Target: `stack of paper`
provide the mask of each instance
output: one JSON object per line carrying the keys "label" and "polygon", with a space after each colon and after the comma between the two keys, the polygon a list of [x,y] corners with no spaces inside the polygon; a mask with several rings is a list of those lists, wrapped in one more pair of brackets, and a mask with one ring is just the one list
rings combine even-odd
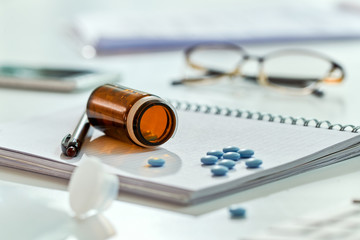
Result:
{"label": "stack of paper", "polygon": [[79,15],[73,20],[72,27],[76,35],[87,49],[91,46],[99,54],[153,50],[161,50],[181,48],[195,43],[207,41],[232,41],[242,43],[247,43],[312,40],[360,38],[360,16],[342,5],[331,2],[317,2],[303,1],[299,2],[277,1],[262,2],[254,1],[230,1],[223,4],[211,5],[206,2],[207,6],[184,9],[164,9],[160,7],[149,11],[126,11],[126,9],[119,9],[115,12],[92,12]]}

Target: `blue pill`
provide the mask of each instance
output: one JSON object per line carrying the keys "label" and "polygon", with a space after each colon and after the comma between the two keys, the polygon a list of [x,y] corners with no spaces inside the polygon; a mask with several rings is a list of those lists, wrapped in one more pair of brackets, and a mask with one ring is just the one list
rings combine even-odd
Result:
{"label": "blue pill", "polygon": [[230,152],[237,152],[241,149],[239,147],[233,146],[229,146],[224,148],[223,149],[224,154],[225,153]]}
{"label": "blue pill", "polygon": [[255,158],[251,158],[247,160],[246,159],[245,163],[248,168],[257,168],[263,163],[262,160]]}
{"label": "blue pill", "polygon": [[165,164],[165,160],[160,158],[154,157],[153,158],[149,158],[148,160],[148,164],[152,166],[153,167],[160,167],[164,165]]}
{"label": "blue pill", "polygon": [[228,173],[228,168],[220,165],[217,165],[213,167],[212,166],[211,173],[212,171],[213,175],[218,176],[222,176],[226,175],[227,171]]}
{"label": "blue pill", "polygon": [[250,149],[241,149],[237,152],[240,154],[241,158],[249,158],[253,156],[254,155],[254,151]]}
{"label": "blue pill", "polygon": [[219,165],[227,167],[228,169],[232,169],[235,165],[236,164],[235,161],[231,160],[224,159],[224,160],[219,161],[218,164]]}
{"label": "blue pill", "polygon": [[236,152],[226,152],[228,153],[224,153],[223,157],[224,159],[228,159],[236,161],[240,159],[240,154]]}
{"label": "blue pill", "polygon": [[221,158],[222,157],[224,153],[222,151],[218,150],[212,150],[208,152],[207,151],[207,155],[210,155],[215,156],[219,158]]}
{"label": "blue pill", "polygon": [[206,156],[201,158],[201,162],[206,165],[213,165],[217,162],[218,158],[218,157],[210,155],[208,155]]}
{"label": "blue pill", "polygon": [[229,207],[229,211],[232,217],[236,217],[240,218],[241,217],[245,217],[246,213],[246,209],[245,209],[242,207],[237,205],[233,205]]}

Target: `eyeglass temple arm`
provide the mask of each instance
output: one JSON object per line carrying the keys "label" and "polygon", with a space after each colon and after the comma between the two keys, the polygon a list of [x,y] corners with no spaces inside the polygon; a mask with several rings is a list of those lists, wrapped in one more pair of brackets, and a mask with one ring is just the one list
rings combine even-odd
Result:
{"label": "eyeglass temple arm", "polygon": [[204,75],[197,77],[185,78],[177,80],[172,81],[171,84],[174,85],[181,85],[189,83],[195,83],[202,82],[210,78],[215,79],[222,77],[229,74],[222,71],[220,71],[212,69],[208,69],[205,73]]}
{"label": "eyeglass temple arm", "polygon": [[[306,87],[309,83],[310,82],[316,82],[319,80],[315,78],[300,78],[286,77],[272,76],[268,76],[267,78],[270,83],[282,85],[286,85],[300,87]],[[248,80],[254,81],[258,81],[258,77],[256,76],[246,75],[242,75],[242,77]]]}
{"label": "eyeglass temple arm", "polygon": [[[268,76],[267,78],[270,83],[287,85],[292,86],[304,87],[308,85],[309,82],[316,82],[320,80],[319,79],[315,78],[300,78],[288,77],[272,76]],[[333,62],[331,70],[329,72],[328,76],[327,76],[319,81],[321,81],[322,81],[326,83],[334,84],[342,82],[345,76],[345,74],[343,68],[338,64]],[[246,75],[242,75],[242,77],[248,80],[257,81],[257,76]],[[336,69],[337,70],[339,71],[340,75],[336,76],[332,76],[332,74],[336,73]]]}
{"label": "eyeglass temple arm", "polygon": [[[270,83],[277,84],[292,86],[297,87],[305,87],[311,82],[316,82],[320,80],[314,78],[296,78],[292,77],[290,78],[286,77],[274,76],[268,76],[268,80]],[[212,69],[208,69],[203,76],[184,79],[176,80],[172,82],[172,85],[180,85],[188,83],[192,83],[201,82],[209,78],[217,78],[232,75],[222,71]],[[325,78],[321,80],[326,83],[340,83],[344,78],[344,71],[342,67],[338,64],[333,62],[333,66],[329,73],[329,75]],[[242,77],[248,80],[255,81],[259,80],[257,76],[244,75],[242,73]],[[340,70],[340,76],[336,77],[331,76],[336,70]],[[291,81],[288,80],[291,79]]]}
{"label": "eyeglass temple arm", "polygon": [[[308,79],[300,78],[291,78],[290,82],[288,77],[268,77],[268,81],[271,83],[276,84],[286,85],[299,87],[303,87],[307,86],[310,82],[314,82],[318,81],[318,79],[312,78],[306,78]],[[197,77],[188,78],[172,81],[172,85],[180,85],[190,83],[203,82],[203,81],[208,79],[209,78],[217,78],[222,77],[227,75],[229,75],[221,71],[213,70],[208,70],[205,75]],[[246,75],[242,75],[242,77],[248,80],[254,81],[254,82],[258,80],[257,76]]]}
{"label": "eyeglass temple arm", "polygon": [[[319,79],[311,78],[294,78],[276,77],[268,77],[268,81],[273,84],[284,85],[286,85],[290,87],[296,87],[303,88],[307,86],[308,86],[309,82],[317,82],[318,80]],[[314,89],[312,92],[312,94],[318,97],[322,97],[324,94],[324,92],[322,90],[318,89]],[[258,80],[258,76],[243,75],[242,76],[244,79],[254,81],[254,82]],[[291,81],[288,80],[291,79]]]}

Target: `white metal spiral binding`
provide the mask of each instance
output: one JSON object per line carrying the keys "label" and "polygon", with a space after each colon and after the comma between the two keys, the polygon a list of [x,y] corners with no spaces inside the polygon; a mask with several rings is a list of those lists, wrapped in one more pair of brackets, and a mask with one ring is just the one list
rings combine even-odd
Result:
{"label": "white metal spiral binding", "polygon": [[279,115],[275,115],[268,113],[255,112],[247,110],[224,108],[217,106],[212,106],[194,103],[185,102],[174,100],[168,100],[168,102],[174,106],[177,110],[197,112],[203,112],[201,113],[220,115],[227,116],[231,116],[239,118],[253,119],[263,121],[285,123],[295,125],[309,126],[317,128],[326,128],[331,130],[346,131],[356,133],[358,133],[360,129],[360,126],[348,125],[337,124],[333,124],[327,120],[323,121],[320,121],[316,119],[306,119],[302,117],[295,117]]}

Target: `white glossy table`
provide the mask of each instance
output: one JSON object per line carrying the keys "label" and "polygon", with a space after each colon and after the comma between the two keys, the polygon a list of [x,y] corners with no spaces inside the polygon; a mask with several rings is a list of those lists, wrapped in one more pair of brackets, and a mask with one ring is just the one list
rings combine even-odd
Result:
{"label": "white glossy table", "polygon": [[[197,205],[184,207],[129,195],[121,193],[118,200],[101,216],[92,218],[81,222],[73,219],[68,203],[67,182],[59,179],[2,167],[0,169],[0,239],[104,239],[108,237],[121,239],[236,239],[264,229],[274,223],[291,219],[304,213],[335,206],[360,196],[359,157],[345,162],[313,171],[243,192]],[[360,70],[359,65],[360,41],[339,41],[245,46],[250,51],[259,54],[283,47],[303,47],[318,50],[336,59],[345,67],[347,74],[346,81],[341,86],[325,87],[326,94],[325,98],[285,96],[256,86],[243,90],[224,86],[220,88],[212,87],[200,88],[172,87],[168,82],[181,75],[183,64],[182,53],[177,51],[104,57],[86,60],[81,57],[71,41],[62,31],[65,22],[78,11],[95,9],[99,6],[108,6],[95,1],[85,4],[80,1],[76,3],[57,1],[6,1],[0,2],[0,62],[6,62],[68,66],[90,67],[121,72],[123,76],[123,85],[153,93],[165,98],[236,108],[326,120],[336,123],[360,125],[360,113],[358,109],[360,82]],[[0,122],[5,123],[43,114],[49,114],[76,104],[86,103],[89,91],[69,94],[7,89],[0,89]],[[231,219],[227,210],[228,205],[240,202],[247,210],[247,217],[243,219]],[[133,11],[138,3],[129,1],[122,4]]]}

